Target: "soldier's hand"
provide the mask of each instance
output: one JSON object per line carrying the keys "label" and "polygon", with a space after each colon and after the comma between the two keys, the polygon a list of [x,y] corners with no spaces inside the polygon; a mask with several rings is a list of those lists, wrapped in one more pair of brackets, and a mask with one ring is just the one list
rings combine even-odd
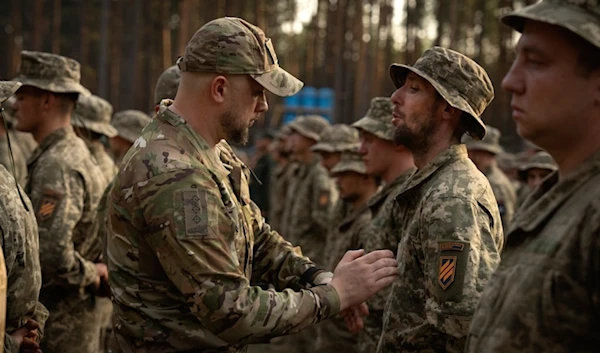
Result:
{"label": "soldier's hand", "polygon": [[364,322],[363,317],[369,315],[369,311],[366,303],[362,303],[358,306],[352,307],[345,310],[340,313],[344,319],[346,325],[348,329],[351,333],[356,333],[360,331],[364,326]]}
{"label": "soldier's hand", "polygon": [[344,256],[335,269],[333,278],[330,284],[335,288],[340,299],[340,310],[342,311],[350,307],[356,306],[364,302],[378,291],[391,284],[397,278],[397,263],[392,252],[388,250],[378,250],[365,255],[363,250],[358,250],[354,251],[348,251]]}
{"label": "soldier's hand", "polygon": [[20,348],[20,353],[40,353],[39,345],[36,340],[38,333],[39,324],[34,320],[29,319],[24,326],[21,327],[10,334],[18,343]]}
{"label": "soldier's hand", "polygon": [[102,297],[108,297],[110,294],[110,289],[108,283],[108,273],[107,266],[102,263],[96,263],[97,278],[96,279],[93,287],[95,295]]}

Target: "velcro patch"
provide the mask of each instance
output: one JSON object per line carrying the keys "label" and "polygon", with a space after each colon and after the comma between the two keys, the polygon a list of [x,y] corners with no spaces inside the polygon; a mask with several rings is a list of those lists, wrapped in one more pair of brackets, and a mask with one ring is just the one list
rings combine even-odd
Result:
{"label": "velcro patch", "polygon": [[464,245],[463,243],[453,242],[445,242],[439,244],[440,251],[463,251],[464,247]]}
{"label": "velcro patch", "polygon": [[329,202],[329,192],[327,191],[322,191],[319,197],[319,199],[318,201],[320,206],[323,207],[327,206]]}
{"label": "velcro patch", "polygon": [[437,282],[436,287],[436,292],[439,302],[456,301],[462,301],[463,290],[465,281],[465,276],[469,259],[470,242],[452,241],[438,241],[439,253],[435,281]]}
{"label": "velcro patch", "polygon": [[184,190],[182,193],[183,198],[185,229],[186,236],[205,236],[209,234],[208,223],[208,207],[206,197],[206,193],[198,190],[192,189],[194,190]]}
{"label": "velcro patch", "polygon": [[37,218],[39,222],[50,220],[53,216],[57,207],[62,199],[63,195],[52,190],[45,189],[42,194],[42,199],[38,207],[36,214]]}

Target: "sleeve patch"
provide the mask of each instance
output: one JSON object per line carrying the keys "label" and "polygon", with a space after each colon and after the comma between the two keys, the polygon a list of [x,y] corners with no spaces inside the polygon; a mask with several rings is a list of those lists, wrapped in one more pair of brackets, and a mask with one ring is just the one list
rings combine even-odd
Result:
{"label": "sleeve patch", "polygon": [[211,221],[214,222],[216,215],[210,214],[217,205],[209,205],[207,199],[207,195],[206,191],[195,189],[180,190],[181,195],[182,207],[175,207],[183,210],[183,224],[185,231],[184,237],[189,238],[207,237],[210,233],[210,227]]}
{"label": "sleeve patch", "polygon": [[53,216],[56,209],[63,197],[63,195],[51,190],[44,190],[42,195],[42,199],[37,210],[36,214],[39,222],[50,220]]}
{"label": "sleeve patch", "polygon": [[320,194],[318,202],[320,206],[323,207],[327,206],[329,202],[329,193],[328,191],[324,191]]}
{"label": "sleeve patch", "polygon": [[458,242],[438,242],[439,250],[437,273],[437,293],[438,299],[442,302],[453,301],[457,302],[462,300],[463,291],[467,266],[469,261],[470,245],[468,242]]}
{"label": "sleeve patch", "polygon": [[456,270],[457,256],[440,256],[439,263],[438,278],[438,282],[442,289],[445,290],[454,282]]}

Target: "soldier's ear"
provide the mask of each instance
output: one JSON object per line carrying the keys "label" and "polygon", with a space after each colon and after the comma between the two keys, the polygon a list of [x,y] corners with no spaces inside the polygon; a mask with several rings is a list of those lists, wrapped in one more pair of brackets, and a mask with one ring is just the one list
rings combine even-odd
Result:
{"label": "soldier's ear", "polygon": [[210,85],[209,92],[211,99],[217,103],[224,103],[227,97],[227,96],[231,94],[231,87],[228,78],[222,75],[216,75],[212,80]]}

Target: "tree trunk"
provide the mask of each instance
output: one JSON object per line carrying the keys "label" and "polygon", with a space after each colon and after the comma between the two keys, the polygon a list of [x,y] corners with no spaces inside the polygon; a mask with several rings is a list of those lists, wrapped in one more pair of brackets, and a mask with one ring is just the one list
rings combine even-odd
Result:
{"label": "tree trunk", "polygon": [[23,45],[23,16],[21,0],[11,0],[11,23],[13,30],[9,35],[8,40],[9,48],[8,53],[10,57],[9,77],[12,77],[17,72],[20,62],[20,55]]}
{"label": "tree trunk", "polygon": [[99,58],[98,81],[98,95],[102,97],[107,97],[108,85],[108,66],[109,36],[109,32],[108,28],[110,20],[110,0],[102,0],[101,17],[101,30],[100,35]]}
{"label": "tree trunk", "polygon": [[44,35],[43,31],[44,31],[43,25],[44,23],[43,8],[44,10],[43,0],[35,0],[33,8],[33,16],[34,20],[33,25],[33,35],[32,48],[37,51],[42,51],[42,43]]}
{"label": "tree trunk", "polygon": [[53,0],[53,9],[52,14],[53,12],[52,25],[52,47],[51,49],[52,53],[58,54],[60,53],[61,35],[60,31],[61,27],[61,0]]}
{"label": "tree trunk", "polygon": [[161,34],[162,42],[162,57],[161,70],[164,71],[173,64],[172,53],[171,30],[169,26],[170,16],[170,3],[166,1],[162,1],[162,27]]}
{"label": "tree trunk", "polygon": [[179,55],[183,55],[185,50],[186,45],[191,38],[190,31],[190,0],[180,0],[179,7],[179,13],[180,21],[179,26],[178,47],[178,51]]}

